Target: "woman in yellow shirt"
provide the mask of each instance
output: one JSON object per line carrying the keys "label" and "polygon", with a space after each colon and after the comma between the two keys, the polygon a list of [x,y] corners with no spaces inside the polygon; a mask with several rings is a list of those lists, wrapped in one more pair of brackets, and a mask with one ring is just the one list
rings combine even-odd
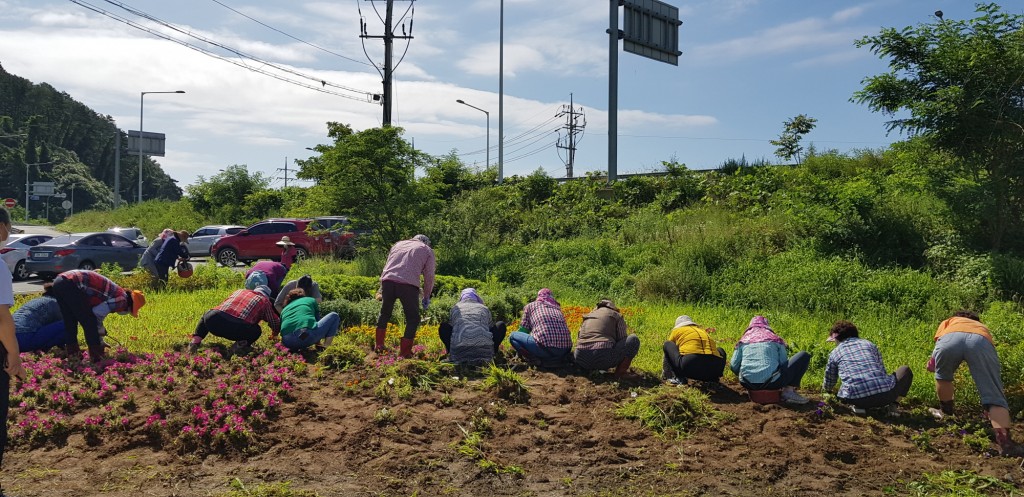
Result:
{"label": "woman in yellow shirt", "polygon": [[726,355],[723,348],[718,347],[710,335],[714,328],[705,328],[698,325],[687,314],[678,317],[668,339],[664,344],[663,377],[673,384],[686,384],[689,379],[718,383],[723,373],[726,363]]}

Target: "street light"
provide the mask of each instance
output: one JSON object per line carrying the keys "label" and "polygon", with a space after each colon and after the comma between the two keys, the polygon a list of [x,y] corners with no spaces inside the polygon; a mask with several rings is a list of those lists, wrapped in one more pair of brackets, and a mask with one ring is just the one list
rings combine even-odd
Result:
{"label": "street light", "polygon": [[489,128],[489,112],[483,109],[479,108],[467,103],[461,99],[457,99],[456,102],[467,106],[482,112],[486,114],[487,128],[487,136],[486,163],[486,167],[490,168],[489,167],[489,153],[490,149],[489,142],[490,133]]}
{"label": "street light", "polygon": [[138,202],[142,203],[143,199],[142,188],[142,182],[143,160],[144,157],[142,144],[143,142],[143,119],[144,97],[147,94],[183,94],[186,92],[182,90],[175,91],[166,91],[144,92],[140,92],[140,117],[139,136],[138,140],[139,150],[138,193]]}

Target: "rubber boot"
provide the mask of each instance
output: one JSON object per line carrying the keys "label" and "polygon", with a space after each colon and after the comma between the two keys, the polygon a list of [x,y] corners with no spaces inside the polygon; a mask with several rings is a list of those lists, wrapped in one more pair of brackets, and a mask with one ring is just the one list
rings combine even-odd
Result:
{"label": "rubber boot", "polygon": [[413,339],[402,338],[400,342],[400,351],[399,356],[405,359],[408,359],[412,357],[412,353]]}
{"label": "rubber boot", "polygon": [[386,328],[377,328],[376,330],[374,352],[380,353],[384,351],[384,347],[386,332]]}
{"label": "rubber boot", "polygon": [[1024,457],[1024,447],[1013,441],[1008,428],[994,428],[996,441],[999,446],[999,452],[1001,456],[1010,457]]}
{"label": "rubber boot", "polygon": [[616,368],[614,374],[615,378],[621,378],[626,375],[629,371],[630,366],[633,358],[627,358],[622,361]]}

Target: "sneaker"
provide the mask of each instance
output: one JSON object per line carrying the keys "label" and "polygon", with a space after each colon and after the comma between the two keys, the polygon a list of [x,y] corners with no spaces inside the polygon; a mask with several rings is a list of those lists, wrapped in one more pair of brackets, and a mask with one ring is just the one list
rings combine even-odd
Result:
{"label": "sneaker", "polygon": [[781,400],[789,404],[798,405],[808,404],[809,400],[796,392],[792,390],[784,390],[781,394]]}
{"label": "sneaker", "polygon": [[186,352],[189,354],[195,354],[198,352],[200,343],[190,343],[187,345]]}
{"label": "sneaker", "polygon": [[936,421],[941,421],[947,418],[953,418],[956,417],[952,414],[948,414],[944,413],[941,409],[935,408],[929,408],[928,411],[933,417]]}
{"label": "sneaker", "polygon": [[864,416],[868,413],[866,409],[857,407],[858,406],[850,405],[851,409],[854,414],[860,416]]}
{"label": "sneaker", "polygon": [[686,384],[685,382],[681,380],[676,377],[673,377],[666,380],[667,384],[675,386],[682,386]]}

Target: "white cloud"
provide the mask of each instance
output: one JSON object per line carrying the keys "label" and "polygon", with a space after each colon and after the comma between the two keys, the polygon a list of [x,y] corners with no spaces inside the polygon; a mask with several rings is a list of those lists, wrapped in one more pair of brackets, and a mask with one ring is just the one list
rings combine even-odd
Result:
{"label": "white cloud", "polygon": [[836,66],[845,64],[857,60],[870,57],[872,55],[867,51],[850,48],[831,52],[799,61],[794,64],[794,67],[803,68]]}
{"label": "white cloud", "polygon": [[850,46],[860,33],[855,29],[838,29],[821,19],[810,18],[784,24],[757,32],[752,35],[695,47],[690,53],[692,60],[722,62],[765,55],[771,55],[809,49],[820,50],[825,47]]}
{"label": "white cloud", "polygon": [[866,6],[856,6],[838,11],[831,16],[832,21],[840,23],[852,20],[862,16],[866,10]]}
{"label": "white cloud", "polygon": [[[540,70],[547,66],[548,62],[544,54],[540,51],[532,47],[518,44],[506,44],[504,54],[504,69],[506,77],[515,77],[517,73],[532,70]],[[458,62],[457,66],[468,73],[480,75],[497,75],[499,67],[499,47],[497,43],[479,45],[471,49],[466,57]]]}

